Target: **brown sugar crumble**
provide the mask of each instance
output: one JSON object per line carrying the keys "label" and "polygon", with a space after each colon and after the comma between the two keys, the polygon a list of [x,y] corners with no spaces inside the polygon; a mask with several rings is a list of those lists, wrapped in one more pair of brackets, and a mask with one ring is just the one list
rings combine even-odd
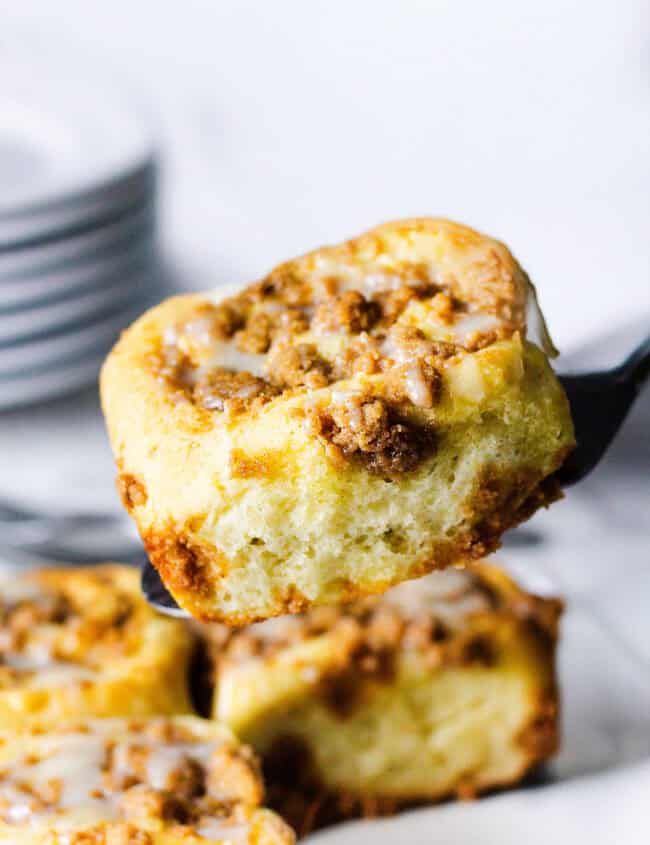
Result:
{"label": "brown sugar crumble", "polygon": [[[9,824],[21,825],[41,816],[55,814],[65,807],[60,804],[66,787],[74,789],[82,805],[86,802],[111,821],[108,828],[100,824],[77,834],[79,843],[141,843],[138,821],[145,819],[159,820],[166,825],[183,828],[183,838],[199,835],[202,828],[220,829],[226,839],[229,831],[248,824],[246,811],[259,806],[264,798],[258,761],[247,748],[234,745],[227,739],[197,736],[189,729],[162,718],[143,722],[125,720],[125,730],[115,738],[90,722],[61,729],[58,745],[49,745],[44,756],[26,755],[0,774],[0,817]],[[40,763],[62,761],[71,753],[78,757],[79,770],[53,780],[44,781],[39,770]]]}
{"label": "brown sugar crumble", "polygon": [[347,334],[357,334],[363,331],[369,331],[378,321],[382,315],[381,303],[366,298],[359,291],[350,290],[340,295],[332,297],[319,305],[312,320],[312,328],[316,333],[331,332],[343,332]]}
{"label": "brown sugar crumble", "polygon": [[[406,421],[410,409],[431,410],[441,398],[441,369],[450,358],[469,354],[521,328],[515,321],[506,321],[504,306],[461,301],[450,293],[450,280],[432,278],[427,266],[403,262],[398,268],[357,271],[352,278],[296,268],[291,264],[280,266],[265,279],[218,303],[206,302],[196,305],[191,318],[168,328],[157,351],[150,355],[150,365],[174,402],[190,402],[203,409],[237,415],[252,411],[285,394],[330,388],[336,393],[338,383],[359,375],[379,377],[379,397],[356,408],[331,406],[308,416],[313,433],[332,444],[343,458],[363,463],[372,473],[391,474],[412,471],[431,450],[434,437],[420,427]],[[426,336],[431,325],[452,341]]]}
{"label": "brown sugar crumble", "polygon": [[[359,686],[354,679],[361,675],[389,682],[393,676],[395,658],[400,653],[416,652],[432,669],[444,664],[465,665],[492,665],[495,656],[492,644],[483,632],[474,630],[466,622],[472,615],[504,611],[529,620],[550,639],[555,637],[560,605],[531,596],[508,596],[497,592],[478,574],[470,569],[445,571],[420,582],[405,583],[380,596],[365,597],[339,606],[316,606],[296,616],[281,617],[235,630],[221,624],[212,624],[205,629],[209,661],[217,677],[222,668],[252,660],[272,658],[281,651],[323,634],[335,634],[338,645],[338,662],[320,683],[323,699],[342,715],[353,706],[351,690]],[[540,616],[543,607],[552,619]]]}
{"label": "brown sugar crumble", "polygon": [[228,403],[234,410],[244,410],[250,406],[252,400],[266,401],[278,392],[269,383],[246,372],[235,372],[219,367],[215,367],[202,372],[195,381],[192,395],[194,402],[209,410],[224,410]]}
{"label": "brown sugar crumble", "polygon": [[372,473],[389,477],[415,469],[424,458],[433,452],[435,445],[434,435],[431,429],[399,418],[393,409],[383,400],[350,395],[340,402],[333,402],[321,408],[313,408],[307,413],[312,432],[339,450],[344,457],[359,461]]}
{"label": "brown sugar crumble", "polygon": [[[51,668],[67,674],[71,682],[81,683],[108,660],[129,654],[140,631],[140,622],[132,596],[115,585],[108,591],[102,591],[102,601],[86,606],[87,594],[81,589],[77,595],[73,589],[67,590],[54,584],[48,584],[46,579],[42,582],[37,580],[12,588],[0,589],[0,688],[27,682],[36,674]],[[98,590],[102,587],[101,572],[93,573]]]}
{"label": "brown sugar crumble", "polygon": [[280,389],[285,388],[306,387],[310,389],[316,389],[327,386],[330,382],[332,369],[330,364],[320,356],[317,349],[313,344],[301,343],[294,345],[287,343],[279,343],[273,347],[268,359],[268,379]]}

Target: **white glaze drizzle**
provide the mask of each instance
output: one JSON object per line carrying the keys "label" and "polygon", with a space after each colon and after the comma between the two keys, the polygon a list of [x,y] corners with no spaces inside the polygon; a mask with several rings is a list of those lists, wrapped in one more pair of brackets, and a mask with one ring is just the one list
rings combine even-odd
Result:
{"label": "white glaze drizzle", "polygon": [[[26,686],[34,688],[61,686],[82,681],[91,681],[97,679],[97,673],[76,663],[58,660],[52,657],[50,645],[43,643],[28,643],[21,652],[14,651],[11,646],[3,648],[0,658],[0,665],[5,665],[17,673]],[[10,606],[15,606],[22,603],[38,603],[49,598],[51,594],[39,584],[19,577],[12,579],[3,579],[0,585],[0,595],[4,603]]]}
{"label": "white glaze drizzle", "polygon": [[91,682],[97,680],[98,676],[97,672],[76,664],[54,661],[50,661],[47,665],[43,666],[37,670],[37,674],[29,679],[28,686],[35,689],[43,687],[50,687],[65,686],[69,684],[77,684],[83,682]]}
{"label": "white glaze drizzle", "polygon": [[218,367],[237,372],[248,372],[257,377],[261,378],[264,374],[264,363],[267,357],[261,354],[247,353],[238,350],[232,341],[213,341],[211,348],[210,357],[200,369],[211,369]]}
{"label": "white glaze drizzle", "polygon": [[206,373],[216,368],[221,368],[235,372],[248,372],[261,379],[264,374],[265,355],[249,353],[245,353],[237,349],[233,341],[212,340],[206,346],[205,354],[202,358],[202,363],[197,368],[188,368],[184,375],[184,381],[190,385],[194,384]]}
{"label": "white glaze drizzle", "polygon": [[[193,338],[201,346],[206,348],[206,356],[199,367],[194,371],[187,374],[188,383],[194,383],[206,371],[218,367],[237,372],[248,372],[259,378],[263,377],[263,366],[266,359],[265,355],[243,352],[239,350],[231,340],[226,341],[213,338],[211,331],[212,325],[209,318],[199,317],[184,324],[181,334],[186,334]],[[224,299],[235,294],[240,290],[239,286],[224,286],[208,294],[209,299],[217,304]],[[179,341],[179,329],[175,326],[168,326],[164,333],[163,341],[166,346],[176,346]]]}
{"label": "white glaze drizzle", "polygon": [[281,642],[291,639],[293,634],[299,634],[302,629],[302,624],[300,617],[292,616],[282,616],[271,618],[262,622],[251,624],[250,629],[251,633],[266,640],[272,641]]}
{"label": "white glaze drizzle", "polygon": [[102,768],[105,762],[106,752],[105,737],[94,734],[69,734],[64,739],[53,741],[49,752],[37,763],[17,762],[12,765],[9,776],[0,782],[0,799],[10,804],[5,813],[7,821],[22,822],[49,811],[32,809],[33,795],[20,787],[23,783],[33,787],[36,792],[45,789],[50,781],[58,781],[62,784],[57,806],[62,809],[79,808],[91,808],[99,810],[106,818],[114,815],[113,803],[92,793],[102,789]]}
{"label": "white glaze drizzle", "polygon": [[196,833],[202,838],[216,842],[240,843],[244,843],[248,842],[248,836],[250,828],[248,824],[230,824],[219,819],[213,818],[202,819],[196,829]]}
{"label": "white glaze drizzle", "polygon": [[27,644],[25,650],[19,652],[9,649],[4,650],[0,657],[0,664],[8,667],[18,674],[18,680],[24,681],[25,685],[35,689],[45,687],[63,686],[84,681],[92,681],[97,679],[97,672],[77,663],[55,659],[52,655],[49,645],[36,642]]}
{"label": "white glaze drizzle", "polygon": [[211,741],[211,743],[183,743],[152,746],[146,763],[147,779],[150,785],[155,789],[167,789],[173,772],[188,759],[195,761],[205,768],[208,764],[211,756],[218,744]]}
{"label": "white glaze drizzle", "polygon": [[430,407],[433,403],[433,397],[430,385],[423,373],[422,368],[419,362],[416,361],[407,366],[404,378],[404,386],[406,394],[409,399],[414,405],[425,408]]}
{"label": "white glaze drizzle", "polygon": [[[218,739],[207,741],[166,743],[134,731],[123,732],[125,722],[119,718],[87,722],[88,731],[51,737],[45,741],[41,758],[35,762],[25,759],[12,763],[7,776],[0,780],[0,802],[7,805],[4,814],[5,821],[14,824],[23,824],[49,816],[61,810],[90,810],[96,813],[98,820],[108,821],[121,818],[119,807],[120,790],[112,792],[106,790],[103,773],[107,764],[108,742],[117,739],[112,751],[112,770],[119,783],[120,772],[126,775],[129,771],[128,758],[129,748],[135,746],[147,748],[146,773],[148,784],[155,789],[167,789],[172,772],[189,757],[205,768],[214,752],[223,742]],[[202,817],[197,833],[204,837],[236,842],[247,841],[249,826],[229,819]],[[45,805],[38,799],[39,793],[46,793],[52,782],[60,783],[60,791],[54,806]]]}
{"label": "white glaze drizzle", "polygon": [[[237,349],[232,341],[221,341],[214,344],[211,359],[205,366],[210,367],[218,366],[235,371],[246,371],[257,377],[262,378],[264,374],[263,366],[266,359],[265,355],[250,353],[244,353]],[[234,296],[242,290],[242,286],[230,284],[222,286],[209,293],[209,298],[216,304],[229,297]]]}
{"label": "white glaze drizzle", "polygon": [[16,605],[23,602],[37,602],[47,597],[48,593],[40,584],[19,577],[3,577],[0,581],[0,600],[7,605]]}
{"label": "white glaze drizzle", "polygon": [[[240,352],[232,341],[216,341],[208,336],[209,321],[199,318],[185,326],[185,330],[210,347],[209,357],[201,366],[188,375],[188,381],[193,384],[205,371],[219,366],[236,372],[247,372],[264,379],[266,356]],[[420,287],[429,284],[429,280],[414,279],[406,280],[400,275],[388,271],[368,273],[352,268],[345,274],[340,274],[340,267],[334,274],[325,260],[314,272],[312,286],[317,300],[320,283],[334,275],[337,279],[337,292],[356,290],[369,297],[379,293],[397,290],[403,286]],[[475,336],[498,330],[503,324],[497,315],[473,310],[457,316],[449,323],[435,318],[435,312],[428,314],[429,336],[433,339],[464,345]],[[418,352],[411,344],[403,347],[389,334],[380,345],[381,353],[394,360],[396,365],[410,364],[404,373],[404,392],[413,404],[420,407],[430,407],[432,403],[431,388],[417,362]],[[536,340],[549,355],[553,354],[554,349],[537,302],[534,286],[527,284],[527,315],[537,336]],[[226,286],[210,293],[211,301],[218,302],[240,291],[239,286]],[[355,414],[359,415],[359,409],[348,402],[351,426],[355,426]],[[164,340],[169,343],[178,341],[175,329],[169,329]],[[239,397],[244,399],[254,390],[254,386],[243,386]],[[361,424],[360,416],[356,421],[357,425]]]}
{"label": "white glaze drizzle", "polygon": [[490,610],[491,606],[488,596],[476,586],[476,581],[470,573],[460,570],[450,570],[435,572],[416,580],[402,583],[388,591],[385,596],[385,601],[409,616],[432,615],[453,628],[460,628],[469,615]]}
{"label": "white glaze drizzle", "polygon": [[502,325],[501,321],[496,315],[479,312],[473,312],[462,316],[449,325],[442,324],[443,329],[449,332],[450,336],[457,342],[462,344],[466,342],[472,335],[486,333],[498,329]]}
{"label": "white glaze drizzle", "polygon": [[551,358],[557,357],[559,353],[554,344],[550,335],[542,312],[539,303],[536,290],[533,284],[528,282],[527,290],[526,313],[526,318],[528,326],[528,334],[531,341],[537,345]]}
{"label": "white glaze drizzle", "polygon": [[399,289],[407,284],[411,287],[420,287],[427,283],[416,280],[406,280],[397,274],[375,272],[356,278],[341,279],[338,284],[337,288],[339,293],[354,290],[358,291],[368,298],[376,294],[394,291]]}

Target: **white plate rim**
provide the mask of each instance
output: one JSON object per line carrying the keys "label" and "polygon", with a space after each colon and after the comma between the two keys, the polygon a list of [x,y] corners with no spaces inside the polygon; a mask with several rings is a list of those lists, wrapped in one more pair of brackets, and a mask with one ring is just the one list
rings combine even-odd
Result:
{"label": "white plate rim", "polygon": [[83,387],[87,386],[97,379],[105,355],[105,351],[99,351],[94,356],[67,366],[55,365],[52,369],[44,370],[37,375],[24,380],[21,386],[19,381],[0,381],[0,410],[7,410],[44,401],[58,396],[62,396],[75,392]]}
{"label": "white plate rim", "polygon": [[83,296],[90,291],[112,286],[117,276],[130,274],[133,268],[153,260],[156,253],[156,235],[152,232],[144,233],[126,248],[118,249],[99,260],[75,263],[32,278],[27,278],[11,285],[0,280],[0,319],[29,310],[37,309],[68,300]]}
{"label": "white plate rim", "polygon": [[77,203],[46,209],[24,218],[17,218],[13,220],[0,220],[0,252],[31,248],[47,241],[52,241],[83,234],[116,221],[120,217],[134,210],[148,200],[152,201],[156,194],[156,184],[157,180],[155,163],[153,160],[143,171],[135,174],[130,181],[106,191],[100,198],[84,198]]}
{"label": "white plate rim", "polygon": [[118,277],[111,285],[107,285],[97,290],[92,290],[77,298],[61,300],[40,308],[34,308],[8,314],[0,314],[0,350],[5,347],[28,341],[55,330],[63,330],[115,309],[130,300],[134,301],[141,298],[148,285],[155,283],[156,269],[155,262],[145,262],[142,267],[133,268],[131,275]]}
{"label": "white plate rim", "polygon": [[156,223],[156,207],[152,196],[147,196],[143,202],[132,208],[128,208],[114,219],[90,229],[79,232],[74,231],[60,238],[46,239],[24,246],[0,250],[0,291],[5,282],[14,282],[18,279],[46,273],[64,264],[77,262],[96,255],[101,255],[118,245],[133,238],[134,234]]}
{"label": "white plate rim", "polygon": [[65,331],[47,335],[26,342],[0,348],[0,380],[13,379],[23,376],[29,377],[30,371],[39,371],[50,364],[69,360],[87,350],[102,347],[106,348],[119,333],[141,315],[150,303],[147,299],[130,303],[116,311],[101,315],[98,319],[87,323],[80,327],[76,326]]}

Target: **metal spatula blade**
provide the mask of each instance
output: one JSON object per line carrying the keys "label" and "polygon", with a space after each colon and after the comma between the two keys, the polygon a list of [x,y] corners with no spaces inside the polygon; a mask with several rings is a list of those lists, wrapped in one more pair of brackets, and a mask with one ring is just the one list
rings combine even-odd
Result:
{"label": "metal spatula blade", "polygon": [[190,618],[190,614],[179,606],[163,584],[158,573],[148,560],[142,570],[141,579],[141,583],[142,591],[148,603],[159,612],[172,617],[181,618]]}

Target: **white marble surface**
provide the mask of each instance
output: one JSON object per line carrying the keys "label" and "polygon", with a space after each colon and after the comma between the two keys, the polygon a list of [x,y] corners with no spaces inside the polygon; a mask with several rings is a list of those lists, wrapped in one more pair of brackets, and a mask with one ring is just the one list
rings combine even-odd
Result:
{"label": "white marble surface", "polygon": [[[90,5],[79,0],[31,0],[29,4],[0,0],[1,44],[28,51],[54,69],[63,49],[69,62],[105,63],[108,75],[136,88],[157,123],[164,153],[163,242],[178,287],[199,288],[253,277],[288,255],[354,233],[385,218],[433,212],[462,219],[508,240],[536,282],[556,340],[565,350],[633,318],[650,321],[650,202],[649,13],[642,0],[617,3],[553,0],[543,3],[404,0],[400,2],[212,2],[157,3],[149,0]],[[534,518],[527,531],[539,534],[540,544],[506,550],[505,557],[531,584],[565,594],[568,602],[561,661],[565,707],[565,749],[551,774],[574,787],[551,785],[479,803],[424,812],[381,828],[333,835],[332,842],[445,842],[496,841],[637,843],[650,838],[648,805],[650,747],[650,395],[637,408],[604,466],[550,511]],[[0,416],[0,493],[53,510],[119,509],[112,483],[113,468],[93,389],[73,400]]]}
{"label": "white marble surface", "polygon": [[386,845],[402,842],[411,845],[508,845],[547,845],[552,842],[573,845],[616,845],[623,843],[643,845],[647,840],[647,788],[650,781],[650,763],[633,765],[622,770],[541,789],[510,793],[466,806],[448,805],[430,810],[420,810],[393,820],[351,824],[307,838],[310,845]]}

